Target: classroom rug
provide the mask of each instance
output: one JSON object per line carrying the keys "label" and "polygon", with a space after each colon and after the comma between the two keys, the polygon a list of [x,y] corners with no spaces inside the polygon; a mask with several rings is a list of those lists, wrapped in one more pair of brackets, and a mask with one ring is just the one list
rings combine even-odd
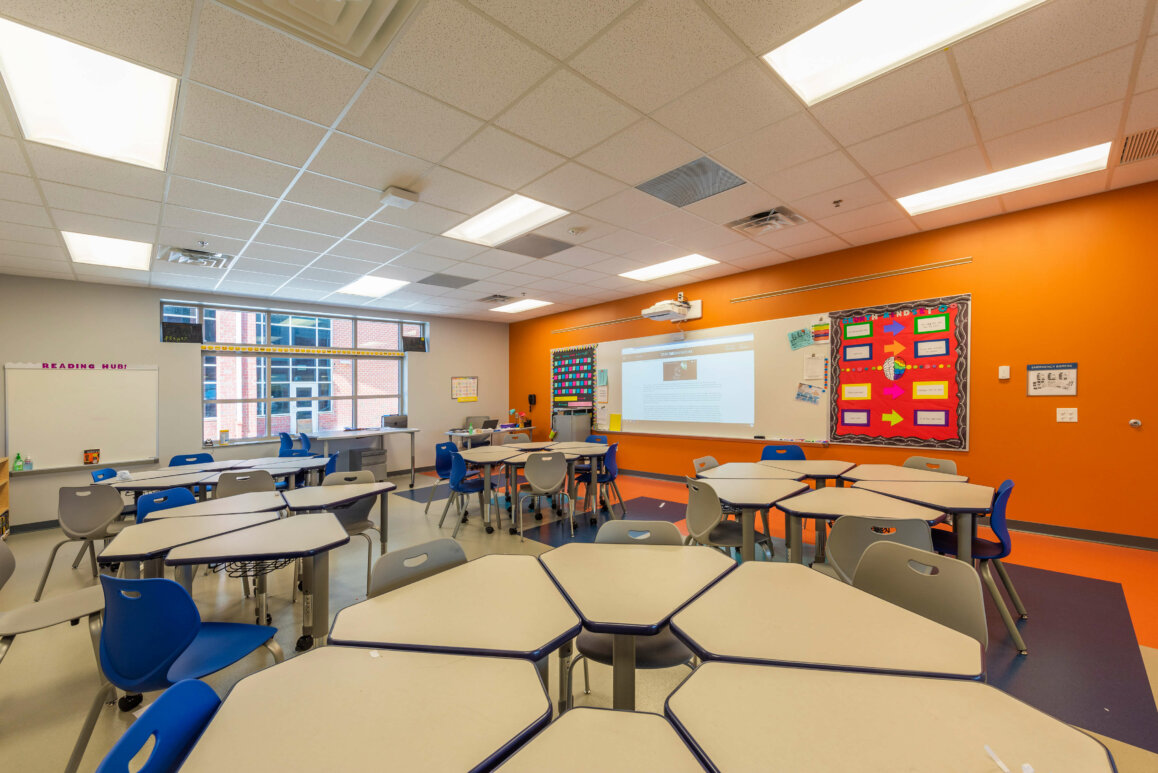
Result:
{"label": "classroom rug", "polygon": [[991,599],[985,593],[990,641],[987,656],[987,682],[1064,721],[1158,754],[1158,714],[1122,587],[1118,583],[1005,563],[1030,617],[1018,627],[1028,647],[1029,656],[1019,657]]}

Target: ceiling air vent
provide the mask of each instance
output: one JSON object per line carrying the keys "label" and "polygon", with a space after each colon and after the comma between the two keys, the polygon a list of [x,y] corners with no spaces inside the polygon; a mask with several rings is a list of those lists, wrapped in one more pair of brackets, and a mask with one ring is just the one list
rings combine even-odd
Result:
{"label": "ceiling air vent", "polygon": [[563,241],[532,233],[520,236],[495,246],[498,249],[523,255],[534,258],[542,258],[570,248],[575,245]]}
{"label": "ceiling air vent", "polygon": [[707,157],[702,157],[636,186],[638,190],[645,192],[677,207],[682,207],[744,184],[744,180],[738,177]]}
{"label": "ceiling air vent", "polygon": [[513,297],[500,294],[493,294],[480,299],[479,302],[488,303],[496,303],[500,304],[513,301]]}
{"label": "ceiling air vent", "polygon": [[749,236],[756,236],[807,222],[805,218],[785,207],[778,207],[771,210],[762,212],[727,223],[727,227]]}
{"label": "ceiling air vent", "polygon": [[446,274],[437,273],[416,281],[420,284],[457,289],[476,282],[476,279]]}
{"label": "ceiling air vent", "polygon": [[234,256],[191,249],[173,247],[163,250],[157,259],[161,261],[186,265],[193,267],[217,270],[223,270],[229,267],[234,260]]}
{"label": "ceiling air vent", "polygon": [[1150,158],[1158,155],[1158,128],[1155,128],[1136,133],[1125,138],[1121,152],[1120,163],[1126,164]]}

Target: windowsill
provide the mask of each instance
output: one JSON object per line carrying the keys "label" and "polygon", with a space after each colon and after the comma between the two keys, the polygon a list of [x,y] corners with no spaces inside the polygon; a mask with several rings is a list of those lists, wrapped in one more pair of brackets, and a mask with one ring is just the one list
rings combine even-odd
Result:
{"label": "windowsill", "polygon": [[280,439],[266,438],[268,439],[253,439],[247,440],[231,441],[225,444],[215,443],[212,445],[203,445],[201,449],[224,448],[228,448],[240,446],[248,446],[268,444],[280,444]]}

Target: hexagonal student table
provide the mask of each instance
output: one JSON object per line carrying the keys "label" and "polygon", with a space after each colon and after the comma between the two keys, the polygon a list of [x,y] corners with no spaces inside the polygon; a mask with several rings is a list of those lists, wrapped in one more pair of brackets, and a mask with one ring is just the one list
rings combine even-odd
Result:
{"label": "hexagonal student table", "polygon": [[734,462],[724,464],[698,473],[697,477],[710,480],[719,479],[766,479],[799,480],[804,477],[803,473],[791,471],[760,463]]}
{"label": "hexagonal student table", "polygon": [[741,560],[747,562],[755,559],[755,513],[760,510],[768,510],[780,500],[809,490],[807,485],[796,479],[774,478],[718,478],[705,481],[716,493],[722,503],[741,510],[742,537]]}
{"label": "hexagonal student table", "polygon": [[846,472],[841,474],[841,478],[850,481],[906,481],[944,483],[951,482],[968,482],[968,476],[944,473],[925,469],[907,467],[898,465],[878,464],[866,464],[857,466]]}
{"label": "hexagonal student table", "polygon": [[992,487],[961,482],[891,482],[887,481],[875,482],[864,481],[854,484],[854,489],[865,489],[907,502],[928,506],[952,514],[958,547],[958,559],[972,564],[972,540],[975,535],[976,515],[988,514],[992,508],[994,491]]}
{"label": "hexagonal student table", "polygon": [[175,518],[193,517],[278,511],[286,508],[286,503],[280,492],[273,491],[269,492],[250,492],[227,497],[215,498],[188,505],[153,511],[147,515],[145,522]]}

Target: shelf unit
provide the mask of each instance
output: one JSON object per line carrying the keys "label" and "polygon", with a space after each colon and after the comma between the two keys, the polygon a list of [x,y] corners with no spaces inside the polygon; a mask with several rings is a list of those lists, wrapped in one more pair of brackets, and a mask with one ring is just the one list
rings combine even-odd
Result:
{"label": "shelf unit", "polygon": [[9,512],[10,490],[10,482],[9,461],[7,457],[0,457],[0,538],[7,538],[10,530],[10,517]]}

